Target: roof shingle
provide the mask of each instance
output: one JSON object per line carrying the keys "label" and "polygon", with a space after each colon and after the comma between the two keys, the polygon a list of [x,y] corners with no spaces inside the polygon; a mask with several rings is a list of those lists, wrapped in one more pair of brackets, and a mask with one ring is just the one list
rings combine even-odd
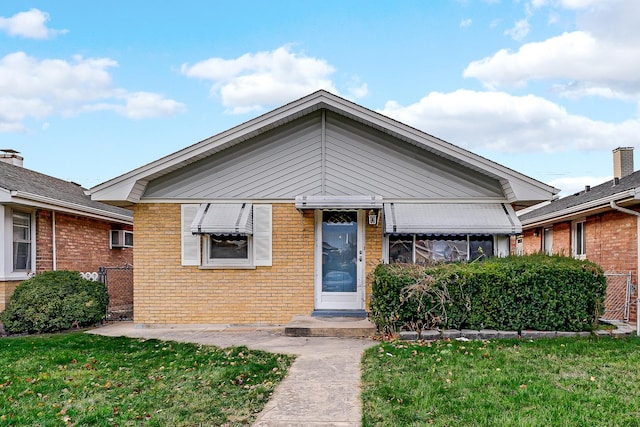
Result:
{"label": "roof shingle", "polygon": [[75,183],[56,178],[18,166],[3,162],[0,162],[0,188],[4,188],[8,191],[18,191],[77,205],[82,207],[101,210],[112,214],[129,216],[132,220],[133,216],[131,210],[113,206],[93,200],[89,196],[85,194],[86,189]]}
{"label": "roof shingle", "polygon": [[613,180],[607,181],[594,187],[591,187],[589,191],[584,191],[565,197],[555,200],[544,206],[526,213],[519,217],[521,221],[526,221],[574,207],[621,193],[635,188],[640,187],[640,171],[635,172],[620,179],[618,183],[614,185]]}

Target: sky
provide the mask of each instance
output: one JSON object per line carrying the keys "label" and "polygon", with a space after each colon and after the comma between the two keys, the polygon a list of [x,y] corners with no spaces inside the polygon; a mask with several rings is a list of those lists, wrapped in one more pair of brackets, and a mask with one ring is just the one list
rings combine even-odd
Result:
{"label": "sky", "polygon": [[612,149],[635,146],[640,135],[640,2],[636,0],[437,0],[211,1],[111,0],[105,3],[74,0],[1,0],[0,5],[0,147],[18,150],[24,158],[24,167],[90,187],[137,168],[322,88],[553,186],[568,195],[612,178]]}

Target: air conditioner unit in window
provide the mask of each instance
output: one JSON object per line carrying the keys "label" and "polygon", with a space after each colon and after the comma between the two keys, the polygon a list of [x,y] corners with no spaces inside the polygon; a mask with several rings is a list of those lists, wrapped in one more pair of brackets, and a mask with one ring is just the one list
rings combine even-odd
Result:
{"label": "air conditioner unit in window", "polygon": [[133,247],[133,232],[124,230],[111,230],[110,248],[122,248]]}

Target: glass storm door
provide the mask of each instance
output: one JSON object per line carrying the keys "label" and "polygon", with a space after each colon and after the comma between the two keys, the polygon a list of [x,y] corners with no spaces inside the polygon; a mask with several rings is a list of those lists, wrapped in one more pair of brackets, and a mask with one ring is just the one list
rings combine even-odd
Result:
{"label": "glass storm door", "polygon": [[364,256],[363,247],[363,223],[361,219],[362,213],[355,211],[316,211],[316,256],[315,309],[341,310],[354,310],[363,309],[363,296],[362,269]]}

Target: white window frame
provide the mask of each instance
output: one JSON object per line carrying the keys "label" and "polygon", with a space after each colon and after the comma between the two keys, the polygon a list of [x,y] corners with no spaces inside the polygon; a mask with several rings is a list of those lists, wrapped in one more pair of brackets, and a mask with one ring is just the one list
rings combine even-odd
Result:
{"label": "white window frame", "polygon": [[[542,232],[542,240],[541,244],[542,252],[548,255],[553,255],[553,225],[548,227],[543,227]],[[546,242],[549,238],[550,242]]]}
{"label": "white window frame", "polygon": [[[0,280],[25,280],[36,271],[36,228],[35,211],[27,209],[13,209],[10,207],[0,206],[0,239],[2,241],[4,255],[0,257]],[[23,214],[29,216],[30,224],[30,265],[28,269],[14,270],[14,251],[13,224],[14,212]]]}
{"label": "white window frame", "polygon": [[574,258],[583,260],[587,258],[586,237],[586,219],[581,219],[573,222],[572,225],[571,246],[572,254]]}
{"label": "white window frame", "polygon": [[[249,235],[246,236],[247,240],[247,257],[241,258],[212,258],[211,253],[212,235],[204,235],[202,239],[203,249],[203,258],[202,262],[204,267],[225,268],[255,268],[253,260],[253,236]],[[232,239],[237,236],[230,235],[225,237]]]}
{"label": "white window frame", "polygon": [[[12,213],[12,272],[23,272],[32,270],[33,262],[32,252],[33,240],[32,232],[33,226],[32,216],[30,213],[14,210]],[[17,262],[16,244],[22,244],[28,244],[28,257],[25,268],[17,268],[16,264]],[[15,230],[17,226],[26,230],[29,239],[15,239]],[[17,216],[28,221],[26,226],[16,224],[16,220]]]}

